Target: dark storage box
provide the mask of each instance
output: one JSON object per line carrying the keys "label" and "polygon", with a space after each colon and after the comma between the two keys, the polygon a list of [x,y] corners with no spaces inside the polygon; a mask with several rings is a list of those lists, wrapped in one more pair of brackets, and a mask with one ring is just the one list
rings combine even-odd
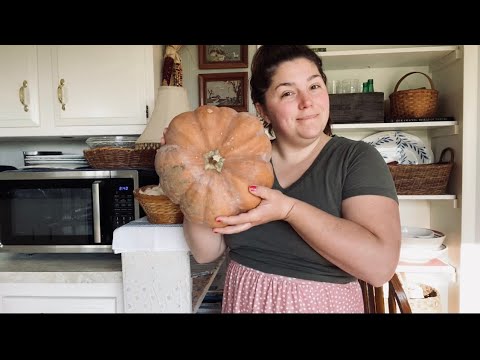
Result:
{"label": "dark storage box", "polygon": [[372,93],[362,93],[340,94],[330,94],[330,116],[333,124],[352,123],[375,123],[384,122],[384,92],[374,92]]}

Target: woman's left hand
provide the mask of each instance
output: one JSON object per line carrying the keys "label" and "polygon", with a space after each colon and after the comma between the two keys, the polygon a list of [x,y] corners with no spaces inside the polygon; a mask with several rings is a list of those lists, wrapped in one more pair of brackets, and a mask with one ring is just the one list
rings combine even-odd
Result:
{"label": "woman's left hand", "polygon": [[277,190],[262,186],[249,186],[250,193],[263,199],[257,207],[239,215],[231,216],[218,216],[216,220],[220,223],[226,224],[226,227],[216,228],[213,229],[214,233],[227,234],[239,233],[257,225],[277,220],[285,220],[294,206],[297,200],[287,196]]}

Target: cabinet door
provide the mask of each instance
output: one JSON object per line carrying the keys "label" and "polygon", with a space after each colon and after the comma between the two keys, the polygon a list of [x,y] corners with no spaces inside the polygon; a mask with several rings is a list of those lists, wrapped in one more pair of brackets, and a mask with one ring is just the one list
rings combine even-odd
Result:
{"label": "cabinet door", "polygon": [[[123,283],[19,283],[0,283],[0,313],[123,313]],[[64,275],[62,273],[58,273],[60,278]],[[17,276],[18,280],[23,276]]]}
{"label": "cabinet door", "polygon": [[121,125],[146,124],[146,107],[147,103],[146,84],[146,77],[152,75],[147,72],[146,50],[144,45],[132,45],[118,46],[100,45],[76,46],[56,46],[53,51],[52,65],[54,101],[55,126],[94,125]]}
{"label": "cabinet door", "polygon": [[37,60],[37,51],[36,46],[30,45],[15,45],[11,46],[7,45],[1,45],[0,51],[0,127],[26,127],[39,126],[38,101]]}
{"label": "cabinet door", "polygon": [[11,297],[4,297],[3,302],[3,312],[6,313],[116,313],[116,300],[114,297],[106,298],[82,297],[64,297],[60,298],[44,296],[45,297],[25,296],[13,296]]}

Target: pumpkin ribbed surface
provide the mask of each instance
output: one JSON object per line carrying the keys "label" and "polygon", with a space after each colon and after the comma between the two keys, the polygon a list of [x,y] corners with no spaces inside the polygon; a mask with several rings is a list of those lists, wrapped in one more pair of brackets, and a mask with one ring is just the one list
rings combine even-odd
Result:
{"label": "pumpkin ribbed surface", "polygon": [[223,226],[214,219],[219,215],[231,216],[250,210],[260,204],[260,199],[249,192],[248,185],[259,185],[272,187],[274,179],[273,170],[270,162],[271,156],[271,144],[258,118],[246,112],[239,113],[230,108],[205,105],[199,107],[194,111],[182,113],[172,120],[165,135],[165,144],[157,151],[155,167],[160,179],[160,185],[167,196],[175,203],[179,205],[186,218],[195,223],[206,224],[212,227]]}

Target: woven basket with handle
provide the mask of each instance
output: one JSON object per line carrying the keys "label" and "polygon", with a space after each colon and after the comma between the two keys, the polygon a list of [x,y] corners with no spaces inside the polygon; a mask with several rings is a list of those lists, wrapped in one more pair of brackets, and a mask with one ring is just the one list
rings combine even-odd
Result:
{"label": "woven basket with handle", "polygon": [[183,214],[178,205],[173,203],[166,195],[152,195],[144,193],[147,190],[155,187],[158,185],[148,185],[141,187],[134,190],[134,196],[142,207],[147,215],[147,219],[150,223],[157,224],[179,224],[183,222]]}
{"label": "woven basket with handle", "polygon": [[[434,87],[432,79],[427,75],[421,72],[410,72],[403,76],[397,83],[392,94],[390,94],[390,116],[392,119],[401,118],[411,118],[434,117],[436,114],[438,103],[438,92]],[[400,84],[406,77],[417,73],[425,76],[429,81],[431,89],[419,89],[403,90],[399,91],[397,90]]]}
{"label": "woven basket with handle", "polygon": [[[445,148],[441,153],[439,163],[429,164],[422,164],[406,165],[389,163],[388,166],[394,181],[396,189],[398,195],[441,195],[446,193],[448,182],[454,161],[453,149],[449,148]],[[444,157],[447,152],[450,153],[450,161],[445,163]]]}

